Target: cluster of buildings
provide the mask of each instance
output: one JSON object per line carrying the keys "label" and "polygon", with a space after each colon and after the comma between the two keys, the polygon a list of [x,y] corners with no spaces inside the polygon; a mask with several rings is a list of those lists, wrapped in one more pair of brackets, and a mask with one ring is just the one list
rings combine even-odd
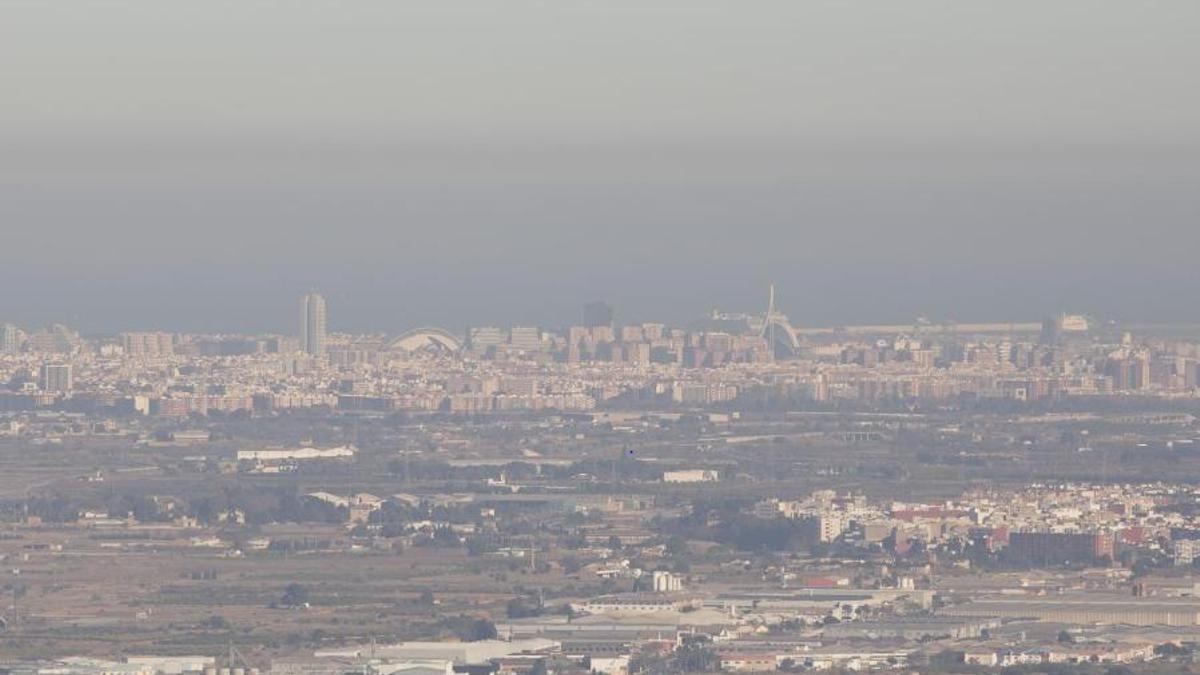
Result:
{"label": "cluster of buildings", "polygon": [[[368,643],[343,609],[297,610],[306,623],[336,615],[353,639],[329,639],[319,648],[281,650],[254,663],[265,673],[331,675],[350,673],[630,673],[643,669],[742,672],[920,669],[934,662],[959,667],[1138,662],[1191,657],[1200,620],[1200,589],[1191,564],[1200,546],[1200,488],[1179,483],[1039,484],[969,490],[949,500],[894,499],[831,488],[793,495],[776,485],[762,498],[720,507],[730,479],[701,461],[628,460],[644,465],[623,481],[625,492],[596,491],[582,463],[530,454],[524,462],[454,452],[439,473],[413,479],[398,453],[390,471],[407,481],[387,492],[387,477],[372,475],[370,492],[351,484],[369,479],[350,473],[367,452],[349,445],[238,449],[228,459],[265,494],[248,494],[213,511],[199,495],[156,493],[135,513],[126,502],[80,496],[73,519],[51,523],[37,516],[53,505],[39,503],[3,532],[7,559],[29,574],[80,557],[186,556],[188,570],[205,570],[225,560],[281,566],[293,551],[333,569],[365,557],[380,568],[407,567],[413,551],[430,551],[450,589],[461,580],[479,584],[480,570],[519,578],[524,590],[491,589],[465,599],[442,589],[430,612],[460,612],[495,629],[495,638]],[[252,675],[251,666],[132,658],[121,662],[86,659],[0,664],[0,669],[28,675],[183,675]],[[306,487],[285,515],[265,497],[300,465]],[[175,476],[210,439],[181,432],[167,459]],[[230,616],[260,616],[270,608],[242,609]],[[30,606],[23,621],[45,620]],[[1135,572],[1141,561],[1155,561],[1151,571]]]}
{"label": "cluster of buildings", "polygon": [[1176,565],[1190,567],[1200,551],[1200,514],[1193,513],[1190,507],[1200,501],[1200,492],[1189,486],[1156,484],[1066,485],[1036,485],[1016,491],[994,490],[967,493],[957,500],[934,503],[873,502],[860,495],[844,495],[825,489],[799,501],[764,500],[756,504],[753,511],[757,517],[798,519],[810,523],[814,538],[822,542],[845,541],[862,547],[881,546],[902,554],[914,550],[962,553],[974,546],[980,557],[995,556],[998,562],[1014,566],[1047,567],[1075,564],[1111,564],[1123,555],[1156,555],[1173,559]]}
{"label": "cluster of buildings", "polygon": [[415,329],[399,336],[330,334],[326,301],[312,293],[301,299],[298,336],[193,335],[146,331],[86,338],[60,324],[31,334],[5,323],[0,361],[0,411],[57,407],[75,410],[106,410],[171,417],[320,407],[358,413],[428,412],[477,413],[542,410],[585,411],[601,406],[727,407],[746,402],[792,404],[855,401],[951,400],[966,397],[1029,401],[1067,396],[1125,395],[1194,396],[1200,391],[1200,343],[1158,340],[1136,341],[1128,334],[1112,338],[1082,317],[1064,316],[1039,324],[873,326],[801,330],[772,308],[766,315],[714,314],[683,328],[654,323],[617,325],[612,307],[600,302],[585,305],[581,324],[554,331],[528,326],[469,328],[462,336],[434,328]]}

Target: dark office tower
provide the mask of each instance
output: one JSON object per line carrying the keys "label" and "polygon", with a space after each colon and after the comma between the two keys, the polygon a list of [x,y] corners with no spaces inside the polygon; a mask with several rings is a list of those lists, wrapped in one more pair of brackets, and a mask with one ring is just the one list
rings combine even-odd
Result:
{"label": "dark office tower", "polygon": [[1059,343],[1061,336],[1061,320],[1056,317],[1047,317],[1043,319],[1039,343],[1043,345],[1053,345]]}
{"label": "dark office tower", "polygon": [[614,319],[614,311],[611,305],[602,301],[596,301],[585,304],[583,308],[583,326],[590,328],[606,326],[613,327]]}
{"label": "dark office tower", "polygon": [[301,351],[315,357],[324,357],[326,345],[326,304],[324,299],[320,294],[311,293],[302,297],[300,305],[300,333]]}

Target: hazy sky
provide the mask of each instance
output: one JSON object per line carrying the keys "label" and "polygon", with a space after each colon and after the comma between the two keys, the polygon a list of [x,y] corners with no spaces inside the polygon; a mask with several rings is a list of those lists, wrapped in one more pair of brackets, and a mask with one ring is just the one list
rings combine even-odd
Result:
{"label": "hazy sky", "polygon": [[296,298],[311,287],[327,294],[334,328],[395,330],[421,324],[570,323],[585,300],[608,298],[626,319],[684,321],[709,308],[760,309],[770,281],[797,325],[908,320],[919,314],[970,319],[1036,319],[1046,312],[1077,309],[1142,320],[1200,321],[1200,3],[1114,0],[819,2],[807,0],[586,2],[357,0],[353,2],[5,1],[0,10],[0,318],[31,326],[58,319],[95,332],[128,328],[294,331]]}

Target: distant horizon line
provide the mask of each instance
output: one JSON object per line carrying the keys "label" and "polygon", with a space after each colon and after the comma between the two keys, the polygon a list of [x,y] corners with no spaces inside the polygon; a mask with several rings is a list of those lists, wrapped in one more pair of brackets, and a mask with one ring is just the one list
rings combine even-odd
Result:
{"label": "distant horizon line", "polygon": [[[801,335],[865,335],[906,332],[947,334],[958,333],[1027,333],[1040,331],[1047,316],[1037,321],[985,321],[959,322],[951,320],[937,322],[832,324],[826,325],[792,325],[794,332]],[[115,337],[127,333],[164,333],[180,335],[213,336],[264,336],[293,337],[295,332],[272,330],[263,331],[221,330],[210,331],[176,330],[168,328],[131,328],[117,331],[100,331],[76,330],[80,336],[91,338]],[[1113,326],[1128,331],[1152,331],[1156,329],[1200,329],[1200,322],[1190,321],[1160,322],[1135,321],[1125,322],[1114,319],[1105,319],[1089,326],[1089,331],[1099,326]],[[429,323],[421,323],[399,330],[375,330],[357,331],[330,329],[328,335],[398,335],[422,329],[435,329],[444,330],[457,335],[460,331]],[[492,323],[467,324],[463,329],[530,327],[545,331],[564,331],[584,324],[566,324],[553,326],[527,323],[500,324]],[[12,325],[29,334],[59,326],[74,330],[71,325],[61,322],[53,322],[30,330],[12,321],[2,321],[0,326]],[[703,329],[661,321],[639,321],[627,323],[614,322],[614,326],[640,326],[650,324],[662,324],[668,327],[703,331]],[[1074,315],[1096,320],[1093,315]]]}

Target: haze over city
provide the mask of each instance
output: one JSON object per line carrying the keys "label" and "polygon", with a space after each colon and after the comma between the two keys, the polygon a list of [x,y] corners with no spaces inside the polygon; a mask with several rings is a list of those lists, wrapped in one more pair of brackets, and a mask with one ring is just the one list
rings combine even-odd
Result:
{"label": "haze over city", "polygon": [[1174,294],[1200,293],[1191,265],[1199,241],[1195,185],[1200,175],[1200,96],[1193,85],[1195,5],[1162,3],[1151,12],[1123,2],[965,3],[918,0],[884,8],[766,1],[750,9],[716,2],[562,5],[521,0],[500,6],[373,2],[286,7],[215,2],[184,8],[127,0],[72,6],[35,2],[6,3],[0,35],[5,103],[0,113],[0,220],[5,223],[0,282],[25,292],[4,298],[3,313],[27,323],[67,321],[100,333],[136,326],[176,330],[283,330],[291,321],[284,308],[295,294],[315,287],[338,300],[337,326],[350,330],[398,330],[428,323],[456,326],[507,319],[562,326],[587,297],[608,297],[632,320],[685,319],[715,307],[756,308],[767,282],[786,290],[787,311],[808,325],[910,320],[921,313],[960,320],[1034,320],[1046,313],[1080,310],[1140,321],[1179,321]]}
{"label": "haze over city", "polygon": [[777,0],[232,2],[8,0],[0,11],[0,675],[673,675],[677,673],[877,673],[951,675],[1122,675],[1200,672],[1200,189],[1200,4],[1193,2],[906,0],[878,3]]}

